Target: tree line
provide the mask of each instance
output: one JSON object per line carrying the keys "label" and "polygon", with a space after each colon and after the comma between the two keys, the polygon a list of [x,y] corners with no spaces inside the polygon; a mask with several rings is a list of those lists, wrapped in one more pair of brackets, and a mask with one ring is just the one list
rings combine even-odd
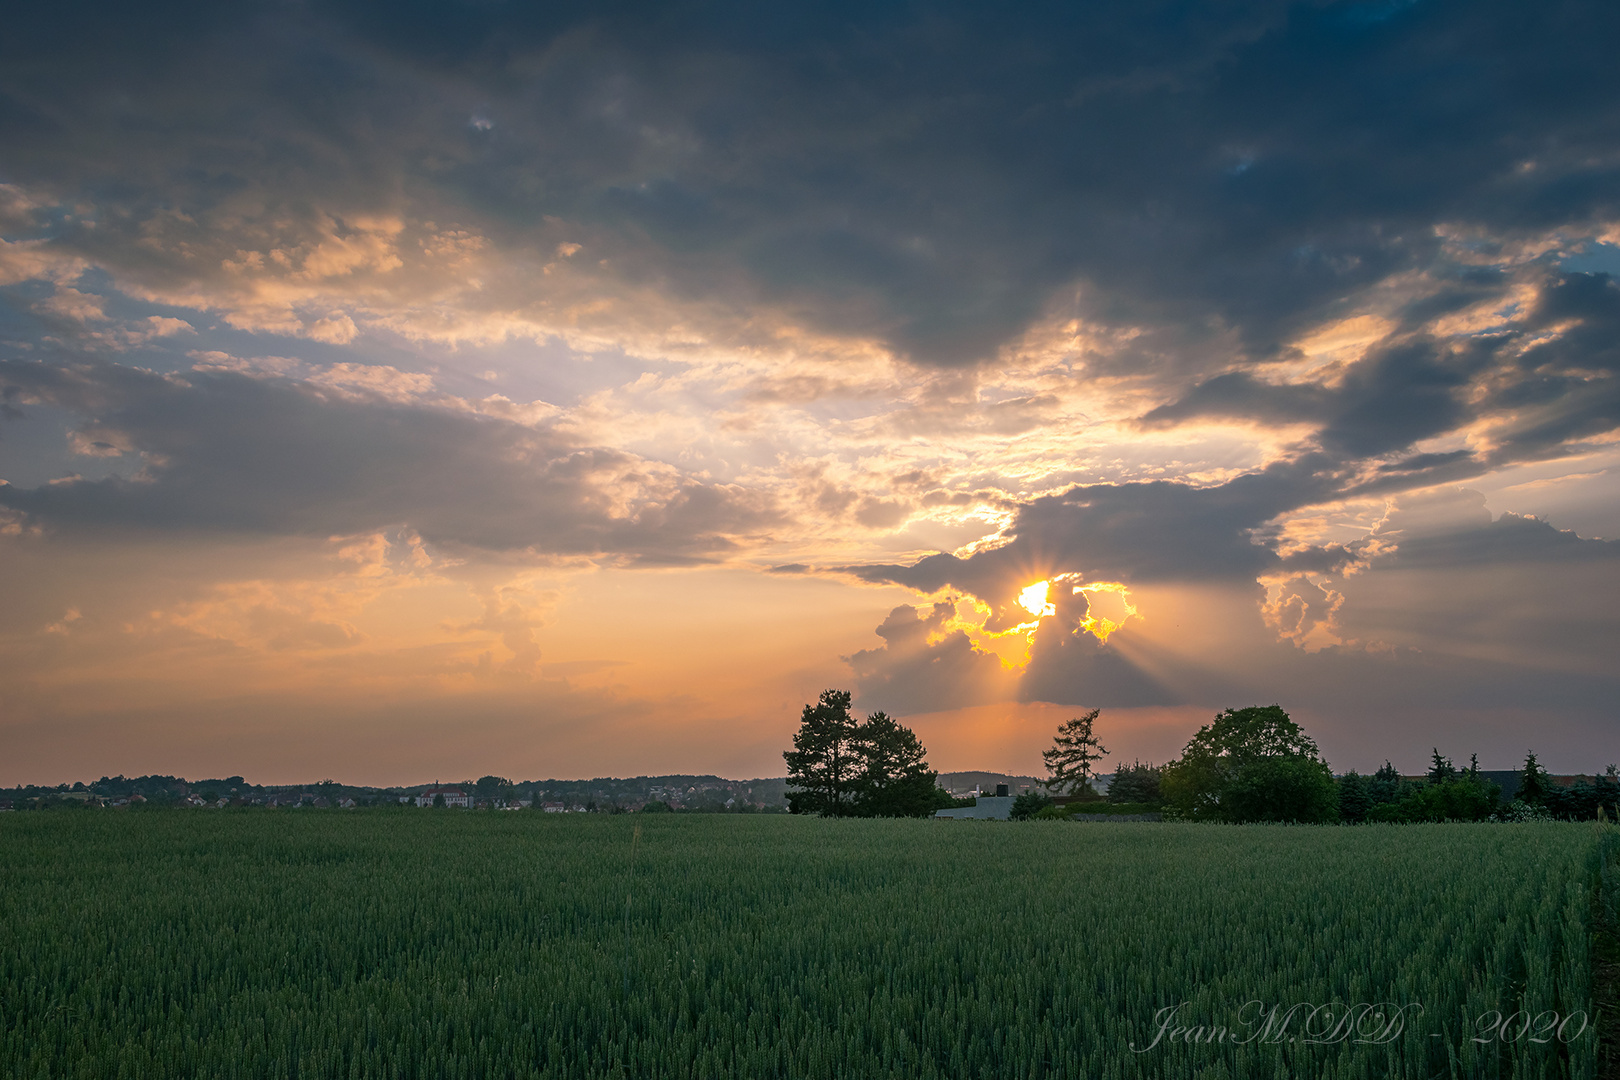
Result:
{"label": "tree line", "polygon": [[[1620,819],[1620,776],[1612,764],[1605,774],[1567,786],[1556,785],[1531,751],[1520,771],[1517,791],[1505,801],[1500,786],[1482,773],[1475,754],[1467,767],[1459,767],[1434,748],[1430,769],[1422,779],[1404,779],[1389,762],[1368,777],[1352,770],[1337,779],[1312,738],[1278,705],[1226,709],[1192,736],[1179,758],[1159,767],[1137,763],[1117,769],[1105,799],[1140,809],[1158,809],[1169,817],[1190,821],[1330,823]],[[1054,747],[1085,743],[1093,759],[1106,752],[1092,733],[1098,710],[1067,724]],[[1033,793],[1014,812],[1023,817],[1055,816],[1089,809],[1084,803],[1057,809],[1049,798]]]}
{"label": "tree line", "polygon": [[[1532,753],[1528,754],[1512,799],[1504,802],[1500,786],[1481,773],[1476,755],[1461,769],[1435,748],[1430,768],[1422,780],[1403,779],[1389,762],[1368,777],[1352,770],[1336,778],[1314,741],[1278,704],[1225,709],[1195,733],[1178,758],[1159,767],[1138,762],[1116,768],[1106,794],[1094,790],[1095,766],[1109,754],[1095,729],[1100,709],[1061,724],[1043,758],[1048,774],[1044,790],[1021,794],[1013,803],[1013,819],[1066,817],[1077,812],[1154,813],[1187,821],[1330,823],[1620,819],[1620,776],[1612,764],[1606,774],[1565,787],[1554,783]],[[783,753],[789,769],[791,811],[836,816],[925,816],[956,801],[937,786],[937,773],[927,765],[925,748],[913,732],[879,711],[859,722],[850,711],[851,693],[828,689],[815,705],[806,705],[793,750]]]}

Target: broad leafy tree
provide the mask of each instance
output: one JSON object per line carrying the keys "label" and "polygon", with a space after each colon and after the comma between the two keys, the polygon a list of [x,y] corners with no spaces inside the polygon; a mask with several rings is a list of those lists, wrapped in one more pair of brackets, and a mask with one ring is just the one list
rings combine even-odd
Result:
{"label": "broad leafy tree", "polygon": [[1464,771],[1447,780],[1410,786],[1399,800],[1374,806],[1368,815],[1368,820],[1379,822],[1416,822],[1483,821],[1499,810],[1500,788],[1495,784]]}
{"label": "broad leafy tree", "polygon": [[1180,817],[1194,820],[1323,822],[1337,819],[1338,790],[1328,765],[1321,757],[1315,743],[1278,705],[1226,710],[1194,734],[1180,759],[1163,767],[1161,785],[1167,805]]}
{"label": "broad leafy tree", "polygon": [[1100,709],[1094,709],[1084,716],[1071,719],[1060,726],[1051,749],[1043,752],[1043,757],[1048,773],[1047,787],[1051,790],[1072,794],[1079,790],[1089,791],[1093,765],[1108,753],[1092,730],[1100,713]]}
{"label": "broad leafy tree", "polygon": [[492,775],[487,775],[477,779],[474,789],[477,796],[484,798],[509,798],[514,796],[514,786],[511,781],[505,778]]}

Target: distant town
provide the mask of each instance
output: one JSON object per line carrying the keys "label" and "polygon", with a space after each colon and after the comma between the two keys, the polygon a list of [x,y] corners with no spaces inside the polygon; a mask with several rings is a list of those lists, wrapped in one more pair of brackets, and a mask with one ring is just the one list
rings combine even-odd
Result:
{"label": "distant town", "polygon": [[[514,781],[491,775],[472,780],[391,787],[351,785],[329,780],[297,785],[258,785],[241,776],[196,780],[164,775],[102,777],[92,782],[0,789],[0,812],[12,810],[86,807],[109,808],[178,807],[221,809],[233,807],[340,809],[405,806],[415,808],[449,807],[500,811],[533,810],[555,813],[684,812],[696,813],[787,813],[787,778],[732,780],[713,775],[672,774],[629,778],[557,779]],[[982,771],[939,774],[938,785],[955,797],[970,798],[1004,784],[1019,793],[1039,788],[1040,778]]]}

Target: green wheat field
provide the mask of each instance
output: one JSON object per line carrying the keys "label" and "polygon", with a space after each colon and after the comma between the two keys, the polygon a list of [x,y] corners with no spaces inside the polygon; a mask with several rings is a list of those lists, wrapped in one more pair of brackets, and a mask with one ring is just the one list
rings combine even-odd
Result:
{"label": "green wheat field", "polygon": [[1618,829],[1568,824],[1323,827],[824,820],[783,816],[575,815],[441,811],[304,811],[63,812],[0,815],[0,1074],[8,1077],[159,1078],[850,1077],[1066,1077],[1592,1077],[1599,1069],[1591,959],[1594,922],[1613,903]]}

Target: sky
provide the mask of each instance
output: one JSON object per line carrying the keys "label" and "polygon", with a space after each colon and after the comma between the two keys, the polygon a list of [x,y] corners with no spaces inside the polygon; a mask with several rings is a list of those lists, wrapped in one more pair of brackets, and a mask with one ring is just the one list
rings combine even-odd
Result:
{"label": "sky", "polygon": [[1620,94],[1611,71],[1620,7],[1587,2],[840,4],[397,2],[65,2],[11,12],[0,46],[0,785],[153,773],[366,783],[681,773],[776,776],[804,705],[834,687],[916,729],[935,767],[1036,773],[1058,723],[1093,707],[1110,762],[1169,760],[1220,708],[1279,703],[1338,769],[1423,771],[1431,753],[1514,769],[1532,749],[1553,771],[1601,771],[1620,751]]}

